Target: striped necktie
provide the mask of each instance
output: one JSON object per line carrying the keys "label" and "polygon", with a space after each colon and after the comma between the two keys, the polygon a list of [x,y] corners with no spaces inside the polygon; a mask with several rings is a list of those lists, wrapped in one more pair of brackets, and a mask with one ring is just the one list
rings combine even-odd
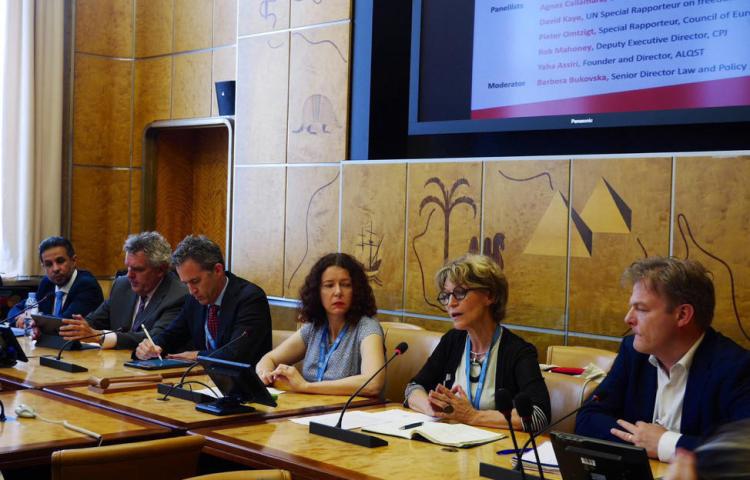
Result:
{"label": "striped necktie", "polygon": [[219,305],[210,305],[208,308],[208,316],[207,321],[208,329],[213,339],[217,341],[217,337],[219,326],[219,322],[218,313]]}

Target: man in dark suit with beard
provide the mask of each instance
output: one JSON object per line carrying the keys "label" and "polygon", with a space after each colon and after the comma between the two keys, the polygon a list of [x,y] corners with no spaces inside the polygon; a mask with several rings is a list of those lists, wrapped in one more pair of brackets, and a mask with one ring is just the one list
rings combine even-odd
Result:
{"label": "man in dark suit with beard", "polygon": [[[40,313],[62,317],[69,317],[75,314],[86,315],[97,307],[103,300],[102,290],[94,276],[88,271],[77,269],[77,258],[72,244],[67,238],[56,236],[51,236],[42,241],[39,246],[39,257],[46,274],[42,280],[35,296],[39,302],[38,307]],[[17,327],[22,328],[24,319],[20,312],[26,306],[20,302],[14,306],[9,313],[8,318],[14,319]]]}
{"label": "man in dark suit with beard", "polygon": [[114,280],[109,299],[101,304],[97,309],[85,318],[74,314],[72,319],[63,319],[65,325],[60,328],[60,335],[69,340],[79,339],[102,333],[102,330],[118,330],[97,338],[104,348],[133,349],[146,337],[144,327],[153,335],[161,333],[179,313],[183,305],[187,292],[185,288],[170,269],[171,246],[158,232],[142,232],[128,237],[124,245],[126,274]]}
{"label": "man in dark suit with beard", "polygon": [[[271,347],[271,326],[270,311],[266,295],[260,287],[226,271],[222,254],[217,244],[204,236],[190,236],[183,239],[173,253],[172,260],[180,279],[187,287],[190,294],[181,313],[165,331],[153,336],[154,344],[147,340],[142,341],[135,352],[136,357],[147,360],[165,352],[171,358],[195,360],[198,355],[205,355],[225,345],[247,332],[246,337],[217,356],[254,365]],[[192,345],[185,351],[181,346],[187,341]]]}

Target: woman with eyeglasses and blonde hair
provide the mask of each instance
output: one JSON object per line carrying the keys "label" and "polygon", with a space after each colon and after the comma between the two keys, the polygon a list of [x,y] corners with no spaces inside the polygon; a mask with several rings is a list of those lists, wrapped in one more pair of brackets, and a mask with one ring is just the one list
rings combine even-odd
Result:
{"label": "woman with eyeglasses and blonde hair", "polygon": [[[453,322],[453,329],[446,333],[422,369],[406,387],[405,395],[407,406],[428,415],[455,420],[465,424],[507,428],[507,422],[496,405],[497,393],[500,389],[507,389],[513,397],[522,392],[530,398],[534,410],[526,428],[537,432],[547,425],[551,415],[549,395],[540,371],[535,347],[500,324],[504,318],[508,295],[508,283],[499,266],[491,258],[481,255],[468,254],[444,265],[435,275],[439,292],[437,299],[445,307]],[[515,408],[512,413],[513,429],[525,429]]]}

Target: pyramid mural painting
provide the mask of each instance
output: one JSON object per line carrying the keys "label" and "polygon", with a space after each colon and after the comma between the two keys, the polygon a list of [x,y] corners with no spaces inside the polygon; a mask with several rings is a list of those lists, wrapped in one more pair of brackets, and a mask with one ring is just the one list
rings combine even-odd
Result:
{"label": "pyramid mural painting", "polygon": [[[561,193],[557,191],[537,226],[523,253],[528,254],[555,256],[567,256],[568,216],[568,203]],[[571,256],[576,257],[591,257],[593,245],[593,233],[575,209],[571,209],[573,224],[571,230]]]}
{"label": "pyramid mural painting", "polygon": [[632,210],[606,180],[602,177],[597,183],[581,214],[582,218],[591,230],[596,233],[604,233],[627,234],[631,233],[632,223]]}

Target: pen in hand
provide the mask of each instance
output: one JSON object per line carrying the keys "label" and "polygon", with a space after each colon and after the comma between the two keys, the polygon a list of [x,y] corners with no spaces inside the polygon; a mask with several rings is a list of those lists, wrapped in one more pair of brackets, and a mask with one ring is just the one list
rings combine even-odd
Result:
{"label": "pen in hand", "polygon": [[[142,324],[142,328],[147,338],[152,344],[155,348],[156,346],[156,345],[153,340],[144,324],[143,326]],[[163,361],[163,359],[160,353],[157,354],[160,361]]]}
{"label": "pen in hand", "polygon": [[400,426],[400,430],[405,430],[415,428],[420,426],[423,425],[423,422],[415,422],[417,423],[413,423],[405,425],[401,427]]}

